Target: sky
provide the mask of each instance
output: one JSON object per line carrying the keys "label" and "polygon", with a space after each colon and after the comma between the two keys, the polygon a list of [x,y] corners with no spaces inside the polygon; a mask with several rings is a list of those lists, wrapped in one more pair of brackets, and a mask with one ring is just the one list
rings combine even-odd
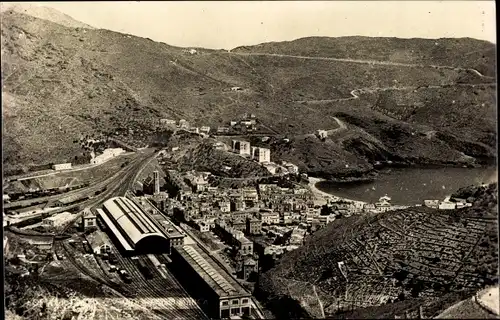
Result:
{"label": "sky", "polygon": [[250,45],[274,41],[287,41],[309,36],[371,36],[413,38],[469,37],[496,43],[495,12],[495,1],[242,1],[203,1],[163,2],[125,1],[123,2],[44,2],[38,4],[54,8],[92,26],[149,38],[172,45],[186,47],[201,47],[217,49],[230,49],[243,45]]}

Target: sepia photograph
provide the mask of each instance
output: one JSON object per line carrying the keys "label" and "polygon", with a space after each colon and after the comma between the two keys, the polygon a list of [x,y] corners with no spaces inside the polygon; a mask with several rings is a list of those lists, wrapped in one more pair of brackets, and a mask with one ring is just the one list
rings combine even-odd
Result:
{"label": "sepia photograph", "polygon": [[496,29],[495,1],[162,1],[0,2],[1,38],[4,318],[10,320],[386,319],[500,319],[497,139]]}

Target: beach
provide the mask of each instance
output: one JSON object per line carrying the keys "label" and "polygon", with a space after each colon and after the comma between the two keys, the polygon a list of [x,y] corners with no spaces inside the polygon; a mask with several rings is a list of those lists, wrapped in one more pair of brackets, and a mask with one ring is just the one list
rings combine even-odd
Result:
{"label": "beach", "polygon": [[328,198],[334,201],[347,201],[357,203],[361,203],[365,204],[365,202],[353,200],[333,195],[320,190],[316,187],[316,184],[323,181],[327,181],[325,179],[312,177],[308,177],[309,183],[308,185],[310,189],[316,198],[318,202],[326,203]]}

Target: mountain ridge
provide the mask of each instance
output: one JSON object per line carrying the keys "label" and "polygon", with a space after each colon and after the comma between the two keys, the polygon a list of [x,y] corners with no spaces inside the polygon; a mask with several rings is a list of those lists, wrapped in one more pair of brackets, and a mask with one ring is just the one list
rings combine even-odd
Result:
{"label": "mountain ridge", "polygon": [[77,20],[66,14],[60,11],[50,7],[44,6],[35,5],[27,3],[2,3],[0,7],[2,12],[9,11],[9,10],[28,15],[37,18],[53,22],[62,25],[66,27],[78,28],[95,29],[95,28],[87,24]]}
{"label": "mountain ridge", "polygon": [[[156,131],[151,124],[139,124],[144,118],[155,122],[160,118],[186,119],[195,126],[210,125],[214,129],[245,113],[255,113],[262,124],[279,133],[276,137],[289,137],[291,144],[278,140],[272,147],[274,160],[296,160],[303,171],[334,177],[342,167],[350,167],[346,174],[362,175],[373,170],[373,163],[382,160],[401,161],[409,164],[476,165],[484,162],[480,157],[495,158],[494,80],[487,85],[479,84],[486,81],[477,75],[458,69],[413,68],[410,73],[406,67],[394,65],[372,65],[348,62],[297,59],[266,56],[233,54],[222,50],[198,49],[194,55],[182,48],[139,37],[102,29],[75,29],[14,12],[10,14],[2,12],[2,66],[5,139],[4,162],[7,168],[24,170],[30,165],[57,161],[66,162],[83,152],[73,141],[81,135],[92,134],[108,136],[120,131],[119,138],[145,144]],[[335,132],[325,141],[314,138],[313,133],[319,129],[336,128],[336,117],[342,117],[348,130]],[[386,45],[368,41],[385,55]],[[453,114],[435,106],[444,102]],[[242,86],[243,92],[230,92],[232,86]],[[331,48],[331,40],[326,45],[319,43],[319,47]],[[367,52],[362,52],[353,58],[362,58]],[[370,90],[361,88],[380,88],[385,90]]]}

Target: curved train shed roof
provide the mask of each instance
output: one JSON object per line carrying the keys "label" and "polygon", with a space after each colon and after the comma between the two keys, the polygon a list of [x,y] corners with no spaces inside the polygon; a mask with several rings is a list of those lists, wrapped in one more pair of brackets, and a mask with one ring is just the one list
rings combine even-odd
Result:
{"label": "curved train shed roof", "polygon": [[152,241],[156,238],[161,241],[167,239],[163,233],[137,204],[128,198],[122,197],[114,197],[103,203],[103,210],[98,210],[99,214],[109,228],[116,236],[126,250],[133,250],[137,248],[140,242]]}

